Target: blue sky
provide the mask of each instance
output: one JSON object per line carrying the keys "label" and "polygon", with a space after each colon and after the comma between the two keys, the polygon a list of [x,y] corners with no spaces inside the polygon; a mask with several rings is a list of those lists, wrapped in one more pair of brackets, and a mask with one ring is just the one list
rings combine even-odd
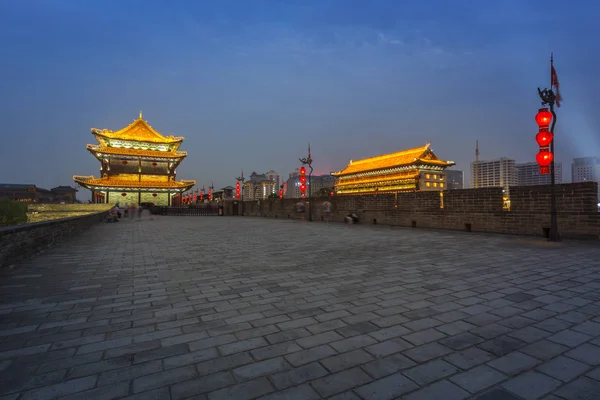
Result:
{"label": "blue sky", "polygon": [[94,141],[89,128],[119,129],[132,121],[142,109],[146,120],[161,133],[186,136],[183,148],[190,154],[178,170],[178,177],[220,187],[232,185],[241,168],[248,172],[274,169],[286,177],[304,155],[310,140],[317,174],[341,169],[351,160],[431,143],[439,157],[457,162],[457,168],[466,170],[474,157],[475,140],[479,140],[482,160],[506,156],[532,162],[536,152],[534,116],[540,104],[535,88],[549,84],[549,52],[554,52],[564,100],[556,131],[558,161],[565,163],[565,177],[570,176],[570,159],[577,156],[600,155],[600,107],[598,70],[600,26],[594,18],[600,11],[600,4],[587,0],[577,1],[577,7],[564,1],[498,0],[415,1],[355,0],[202,0],[161,1],[157,0],[0,0],[1,45],[3,56],[0,65],[0,116],[2,135],[0,150],[0,182],[33,183],[46,187],[72,183],[71,175],[98,175],[99,164],[84,148]]}

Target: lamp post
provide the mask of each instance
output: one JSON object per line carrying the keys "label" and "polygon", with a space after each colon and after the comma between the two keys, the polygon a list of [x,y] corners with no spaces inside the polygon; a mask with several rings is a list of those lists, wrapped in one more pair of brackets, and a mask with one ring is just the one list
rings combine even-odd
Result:
{"label": "lamp post", "polygon": [[235,177],[236,181],[241,183],[241,216],[245,215],[244,214],[243,212],[244,204],[244,181],[245,179],[243,173],[243,168],[240,177]]}
{"label": "lamp post", "polygon": [[555,149],[554,132],[557,117],[554,108],[557,99],[556,95],[552,89],[542,89],[538,88],[538,93],[543,106],[548,106],[552,119],[549,131],[549,135],[541,135],[549,125],[545,122],[548,118],[542,116],[548,111],[540,110],[536,119],[540,128],[538,143],[542,146],[541,140],[550,141],[549,145],[549,149],[541,150],[538,154],[538,162],[541,166],[540,172],[542,172],[544,167],[544,159],[549,159],[550,163],[551,199],[551,217],[550,230],[548,238],[549,241],[560,241],[560,236],[558,230],[555,185],[555,160],[554,153]]}
{"label": "lamp post", "polygon": [[312,221],[311,203],[311,176],[313,171],[311,154],[310,149],[310,145],[309,143],[308,150],[308,154],[307,158],[300,158],[299,160],[302,164],[303,165],[308,165],[309,169],[308,186],[308,209],[309,215],[307,220]]}

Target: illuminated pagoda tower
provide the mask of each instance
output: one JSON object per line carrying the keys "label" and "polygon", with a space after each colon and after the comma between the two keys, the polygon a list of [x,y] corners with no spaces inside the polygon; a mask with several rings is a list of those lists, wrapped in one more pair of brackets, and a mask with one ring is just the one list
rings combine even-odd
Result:
{"label": "illuminated pagoda tower", "polygon": [[335,187],[337,195],[355,195],[394,192],[427,191],[441,191],[446,189],[446,177],[444,173],[444,169],[456,164],[454,162],[440,160],[432,151],[428,142],[425,146],[421,147],[364,159],[356,161],[351,160],[347,167],[342,171],[331,173],[339,179]]}
{"label": "illuminated pagoda tower", "polygon": [[100,161],[101,177],[85,176],[73,176],[74,182],[92,191],[92,202],[113,203],[140,205],[142,203],[152,203],[165,206],[171,205],[173,197],[192,188],[196,182],[192,180],[176,181],[176,169],[186,156],[188,152],[178,151],[184,137],[164,136],[155,130],[143,119],[141,110],[138,119],[123,129],[116,131],[92,128],[91,132],[99,143],[95,145],[87,144],[87,150]]}

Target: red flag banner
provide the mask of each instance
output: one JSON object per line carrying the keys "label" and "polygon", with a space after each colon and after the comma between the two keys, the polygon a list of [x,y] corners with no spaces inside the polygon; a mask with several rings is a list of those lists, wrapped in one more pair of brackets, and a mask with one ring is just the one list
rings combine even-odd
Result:
{"label": "red flag banner", "polygon": [[560,93],[560,86],[558,78],[557,73],[554,67],[553,62],[551,62],[551,85],[552,89],[555,89],[555,102],[557,107],[560,107],[562,99],[562,97]]}

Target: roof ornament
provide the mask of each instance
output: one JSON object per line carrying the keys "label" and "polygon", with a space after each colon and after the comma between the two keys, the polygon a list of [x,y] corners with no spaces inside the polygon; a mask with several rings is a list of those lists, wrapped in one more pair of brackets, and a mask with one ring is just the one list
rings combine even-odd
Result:
{"label": "roof ornament", "polygon": [[139,115],[139,119],[142,119],[142,110],[140,110]]}

